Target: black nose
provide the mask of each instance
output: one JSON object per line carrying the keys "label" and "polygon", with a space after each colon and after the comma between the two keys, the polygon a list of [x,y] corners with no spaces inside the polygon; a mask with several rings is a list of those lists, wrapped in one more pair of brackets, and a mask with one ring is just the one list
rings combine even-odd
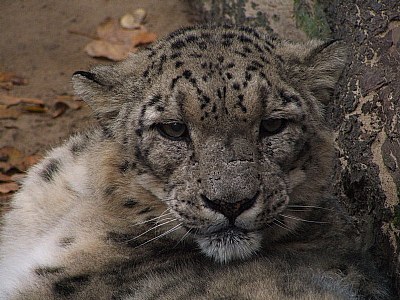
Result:
{"label": "black nose", "polygon": [[245,211],[251,208],[254,204],[259,195],[259,191],[251,198],[246,198],[242,200],[233,203],[216,200],[209,200],[206,196],[202,194],[201,197],[203,201],[207,207],[222,214],[227,217],[232,224],[238,216]]}

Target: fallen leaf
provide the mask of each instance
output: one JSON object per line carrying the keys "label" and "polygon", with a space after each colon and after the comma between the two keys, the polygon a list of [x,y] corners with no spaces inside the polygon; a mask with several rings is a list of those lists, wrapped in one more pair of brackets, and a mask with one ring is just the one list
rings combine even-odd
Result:
{"label": "fallen leaf", "polygon": [[25,171],[42,159],[42,156],[35,154],[34,155],[30,155],[25,157],[16,165],[19,170],[21,171]]}
{"label": "fallen leaf", "polygon": [[0,72],[0,83],[9,83],[12,85],[25,85],[29,82],[26,79],[11,72]]}
{"label": "fallen leaf", "polygon": [[9,108],[8,108],[4,105],[0,105],[0,119],[16,119],[21,115],[21,111],[15,109]]}
{"label": "fallen leaf", "polygon": [[10,164],[6,162],[0,161],[0,171],[7,172],[11,167],[11,165]]}
{"label": "fallen leaf", "polygon": [[22,181],[26,176],[26,174],[24,173],[15,173],[17,174],[12,174],[14,175],[10,176],[11,180],[17,183],[23,182]]}
{"label": "fallen leaf", "polygon": [[0,88],[7,90],[11,90],[13,88],[13,84],[10,82],[0,82]]}
{"label": "fallen leaf", "polygon": [[56,101],[58,102],[62,102],[66,104],[72,109],[77,110],[81,108],[83,104],[83,101],[79,98],[73,95],[60,95],[56,97]]}
{"label": "fallen leaf", "polygon": [[9,146],[5,146],[5,147],[0,148],[0,161],[2,162],[6,162],[12,165],[16,165],[20,163],[24,158],[24,157],[23,153],[14,147]]}
{"label": "fallen leaf", "polygon": [[128,29],[134,29],[139,28],[141,24],[143,24],[147,14],[145,10],[141,8],[135,10],[131,15],[130,13],[123,15],[120,19],[120,23],[121,27]]}
{"label": "fallen leaf", "polygon": [[0,182],[8,182],[15,181],[10,177],[12,176],[10,176],[0,173]]}
{"label": "fallen leaf", "polygon": [[143,44],[147,44],[155,41],[157,37],[155,33],[148,32],[144,31],[143,31],[132,37],[132,44],[135,46]]}
{"label": "fallen leaf", "polygon": [[104,57],[115,61],[119,61],[127,58],[130,52],[136,52],[136,45],[153,42],[156,38],[155,33],[149,33],[144,26],[141,25],[137,28],[133,29],[124,29],[117,20],[112,18],[107,18],[97,27],[97,34],[99,38],[91,42],[85,47],[85,51],[92,57]]}
{"label": "fallen leaf", "polygon": [[37,105],[40,106],[44,106],[44,101],[40,99],[34,98],[19,97],[11,96],[3,94],[0,94],[0,103],[5,105],[8,107],[20,104],[20,103]]}
{"label": "fallen leaf", "polygon": [[86,44],[85,50],[90,56],[95,57],[104,57],[114,61],[119,61],[127,58],[130,52],[131,48],[132,47],[120,44],[115,44],[102,40],[91,41],[87,46]]}
{"label": "fallen leaf", "polygon": [[36,113],[45,113],[47,110],[47,108],[41,105],[26,105],[21,108],[25,111]]}
{"label": "fallen leaf", "polygon": [[17,191],[19,187],[17,183],[13,182],[9,182],[11,183],[0,183],[0,193],[5,194],[12,192]]}
{"label": "fallen leaf", "polygon": [[53,118],[56,118],[62,115],[68,109],[68,105],[63,102],[56,102],[53,107],[53,111],[51,115],[52,115]]}

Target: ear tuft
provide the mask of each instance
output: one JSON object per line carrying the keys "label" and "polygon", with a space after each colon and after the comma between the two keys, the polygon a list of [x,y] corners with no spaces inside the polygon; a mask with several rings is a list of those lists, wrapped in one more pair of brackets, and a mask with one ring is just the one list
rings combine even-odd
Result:
{"label": "ear tuft", "polygon": [[88,79],[101,85],[103,85],[102,83],[97,80],[95,74],[90,72],[84,71],[77,71],[73,73],[73,77],[77,75],[83,76],[84,77]]}
{"label": "ear tuft", "polygon": [[103,127],[109,127],[117,115],[120,108],[120,98],[115,94],[114,89],[117,84],[118,86],[118,75],[112,66],[98,66],[89,71],[78,71],[73,74],[72,81],[75,93],[85,101],[93,111],[96,118]]}

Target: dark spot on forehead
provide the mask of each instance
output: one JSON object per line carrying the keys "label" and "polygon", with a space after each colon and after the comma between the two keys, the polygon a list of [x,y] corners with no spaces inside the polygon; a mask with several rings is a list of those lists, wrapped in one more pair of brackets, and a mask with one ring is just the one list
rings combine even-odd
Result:
{"label": "dark spot on forehead", "polygon": [[234,84],[233,82],[232,88],[236,90],[239,90],[240,88],[240,84],[236,82]]}
{"label": "dark spot on forehead", "polygon": [[171,82],[171,88],[172,90],[175,86],[178,80],[182,78],[182,76],[178,75],[180,76],[175,77]]}
{"label": "dark spot on forehead", "polygon": [[239,38],[240,41],[244,43],[251,43],[252,41],[253,40],[248,37],[244,35],[240,35]]}
{"label": "dark spot on forehead", "polygon": [[199,38],[199,37],[194,35],[190,35],[186,37],[186,42],[190,43],[191,42],[197,41]]}
{"label": "dark spot on forehead", "polygon": [[230,40],[223,40],[221,44],[225,47],[228,47],[232,45],[232,41]]}
{"label": "dark spot on forehead", "polygon": [[191,78],[192,72],[188,70],[185,70],[182,75],[183,75],[187,80],[190,76]]}
{"label": "dark spot on forehead", "polygon": [[207,48],[207,44],[204,42],[200,42],[196,45],[198,45],[199,49],[204,50],[208,49]]}
{"label": "dark spot on forehead", "polygon": [[170,58],[173,59],[175,59],[181,56],[181,52],[176,52],[172,54],[171,54]]}
{"label": "dark spot on forehead", "polygon": [[184,47],[185,47],[186,44],[185,43],[183,40],[178,40],[176,41],[171,44],[171,48],[174,49],[180,49]]}

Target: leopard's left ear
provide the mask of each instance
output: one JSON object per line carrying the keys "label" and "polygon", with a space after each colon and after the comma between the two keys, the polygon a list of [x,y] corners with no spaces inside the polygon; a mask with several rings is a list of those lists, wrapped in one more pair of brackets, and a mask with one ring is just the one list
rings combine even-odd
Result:
{"label": "leopard's left ear", "polygon": [[326,105],[331,99],[334,88],[340,77],[347,62],[348,58],[347,49],[342,41],[334,40],[322,43],[311,50],[304,60],[305,70],[306,75],[305,79],[312,94],[320,101]]}
{"label": "leopard's left ear", "polygon": [[88,71],[78,71],[73,74],[72,81],[75,93],[85,101],[93,111],[98,118],[109,117],[118,111],[119,103],[118,99],[113,96],[113,90],[117,82],[118,75],[113,66],[98,66]]}
{"label": "leopard's left ear", "polygon": [[347,50],[343,42],[335,40],[325,42],[318,40],[312,40],[305,43],[297,43],[284,41],[279,44],[276,50],[278,56],[283,62],[280,67],[292,83],[306,89],[322,103],[327,104],[331,98],[333,90],[347,62]]}

